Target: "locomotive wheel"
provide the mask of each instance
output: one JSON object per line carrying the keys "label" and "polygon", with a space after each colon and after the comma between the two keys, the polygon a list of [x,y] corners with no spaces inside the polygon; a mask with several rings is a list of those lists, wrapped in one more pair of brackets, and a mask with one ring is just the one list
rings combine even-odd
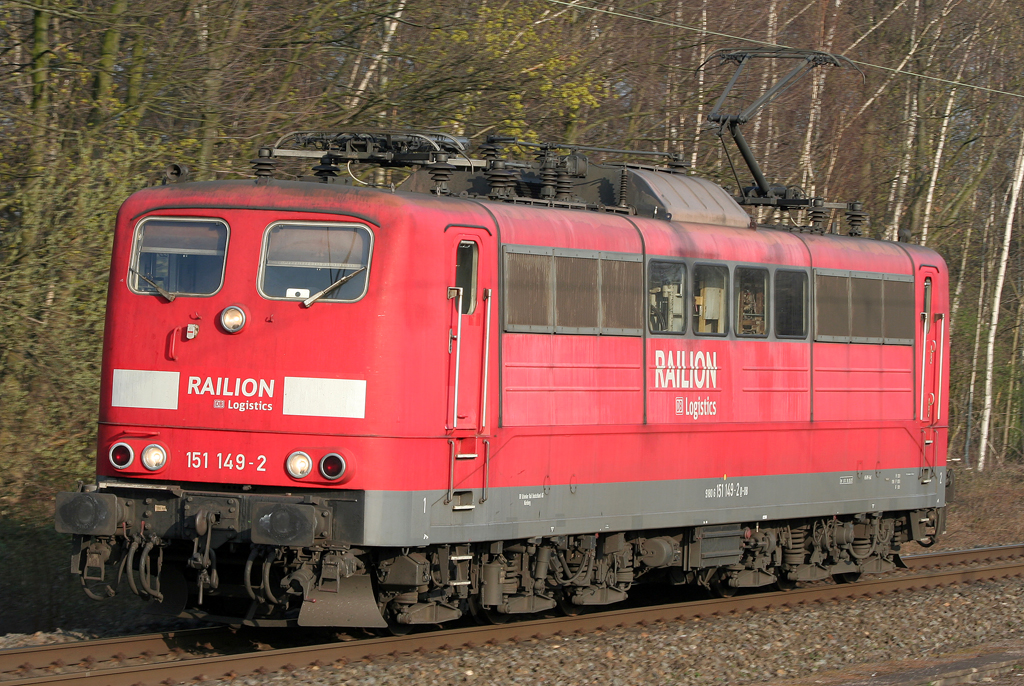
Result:
{"label": "locomotive wheel", "polygon": [[728,584],[727,580],[718,580],[711,583],[711,591],[716,597],[727,598],[735,596],[738,591],[738,588]]}
{"label": "locomotive wheel", "polygon": [[386,635],[395,636],[405,636],[412,632],[414,626],[410,624],[400,624],[392,619],[388,619],[387,624]]}
{"label": "locomotive wheel", "polygon": [[858,582],[861,577],[861,572],[846,572],[832,575],[833,580],[838,584],[850,584]]}
{"label": "locomotive wheel", "polygon": [[511,620],[512,616],[481,605],[476,597],[470,599],[470,611],[477,623],[483,625],[494,625],[507,623]]}
{"label": "locomotive wheel", "polygon": [[558,593],[556,598],[560,611],[567,616],[577,616],[586,612],[588,608],[585,606],[577,605],[572,602],[571,598],[563,593]]}
{"label": "locomotive wheel", "polygon": [[797,582],[789,579],[782,575],[778,575],[774,586],[780,591],[791,591],[797,587]]}

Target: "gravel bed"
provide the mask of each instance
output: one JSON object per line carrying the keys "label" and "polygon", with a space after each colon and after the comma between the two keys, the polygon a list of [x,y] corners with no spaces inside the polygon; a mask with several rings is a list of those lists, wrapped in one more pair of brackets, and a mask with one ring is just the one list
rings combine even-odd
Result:
{"label": "gravel bed", "polygon": [[295,684],[368,686],[472,683],[551,684],[598,684],[605,686],[684,684],[743,683],[807,675],[856,663],[928,657],[996,640],[1024,638],[1024,579],[1009,579],[985,583],[854,600],[655,625],[583,635],[481,647],[413,657],[386,658],[368,662],[203,682],[252,686]]}
{"label": "gravel bed", "polygon": [[77,641],[110,638],[121,636],[163,632],[209,625],[191,620],[150,618],[141,622],[133,621],[126,624],[96,628],[89,630],[68,630],[58,629],[52,632],[36,632],[32,634],[9,633],[0,636],[0,650]]}
{"label": "gravel bed", "polygon": [[[880,662],[937,655],[993,641],[1024,638],[1024,580],[1019,578],[885,596],[777,609],[540,640],[535,639],[412,657],[384,658],[367,662],[202,682],[254,686],[293,684],[399,686],[464,683],[641,685],[743,683],[809,675],[858,663]],[[113,630],[101,634],[71,631],[0,636],[0,649],[107,637],[120,634],[183,628],[186,624],[159,623],[130,632]]]}
{"label": "gravel bed", "polygon": [[86,640],[96,637],[86,632],[74,631],[66,631],[59,629],[53,632],[37,632],[33,634],[25,634],[11,633],[0,636],[0,650],[7,649]]}

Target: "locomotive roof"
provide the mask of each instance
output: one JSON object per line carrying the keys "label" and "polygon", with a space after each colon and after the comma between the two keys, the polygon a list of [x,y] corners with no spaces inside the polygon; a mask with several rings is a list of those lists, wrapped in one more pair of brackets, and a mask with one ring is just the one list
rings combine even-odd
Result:
{"label": "locomotive roof", "polygon": [[[270,184],[255,184],[251,181],[240,180],[181,183],[150,187],[135,194],[129,202],[134,208],[136,201],[141,203],[135,213],[157,209],[226,207],[255,209],[269,205],[276,209],[338,213],[339,197],[345,197],[345,214],[360,214],[359,207],[366,205],[367,219],[373,223],[371,206],[391,205],[397,206],[410,202],[449,202],[467,199],[488,200],[468,193],[442,199],[419,190],[423,177],[416,173],[410,180],[409,187],[393,191],[389,188],[357,188],[342,178],[332,178],[329,183],[275,180]],[[704,179],[678,175],[670,175],[643,169],[629,169],[632,206],[644,208],[646,216],[667,220],[743,228],[751,228],[751,217],[720,187]],[[594,196],[600,194],[606,185],[597,180],[592,183]],[[468,175],[461,181],[471,185],[474,179]]]}

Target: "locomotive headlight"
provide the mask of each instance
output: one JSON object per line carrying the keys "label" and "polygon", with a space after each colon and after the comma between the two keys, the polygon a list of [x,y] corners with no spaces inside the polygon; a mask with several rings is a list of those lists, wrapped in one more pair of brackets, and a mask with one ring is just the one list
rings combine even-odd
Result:
{"label": "locomotive headlight", "polygon": [[343,457],[337,453],[330,453],[321,458],[319,465],[320,474],[326,479],[331,480],[336,480],[342,477],[346,470],[346,463]]}
{"label": "locomotive headlight", "polygon": [[167,459],[167,454],[162,446],[155,444],[151,444],[143,450],[140,457],[140,461],[145,468],[151,471],[157,471],[165,466]]}
{"label": "locomotive headlight", "polygon": [[112,465],[118,469],[124,469],[130,466],[134,459],[134,452],[130,445],[123,442],[119,442],[112,446],[109,452],[109,459]]}
{"label": "locomotive headlight", "polygon": [[313,465],[313,461],[307,453],[300,451],[295,451],[289,455],[286,461],[286,470],[291,477],[298,479],[304,478],[310,474]]}
{"label": "locomotive headlight", "polygon": [[225,331],[229,333],[236,333],[242,330],[246,322],[246,315],[244,311],[240,306],[233,305],[224,309],[220,316],[220,322]]}

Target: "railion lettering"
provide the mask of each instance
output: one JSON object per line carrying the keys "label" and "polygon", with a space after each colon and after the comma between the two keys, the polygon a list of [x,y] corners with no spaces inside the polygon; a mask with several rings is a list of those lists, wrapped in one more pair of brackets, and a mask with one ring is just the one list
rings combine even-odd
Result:
{"label": "railion lettering", "polygon": [[693,351],[671,351],[655,350],[655,389],[717,389],[718,370],[717,359],[717,352]]}
{"label": "railion lettering", "polygon": [[216,397],[230,397],[235,396],[247,398],[257,397],[273,398],[275,381],[262,379],[232,377],[209,377],[189,376],[187,382],[187,395],[210,395]]}

